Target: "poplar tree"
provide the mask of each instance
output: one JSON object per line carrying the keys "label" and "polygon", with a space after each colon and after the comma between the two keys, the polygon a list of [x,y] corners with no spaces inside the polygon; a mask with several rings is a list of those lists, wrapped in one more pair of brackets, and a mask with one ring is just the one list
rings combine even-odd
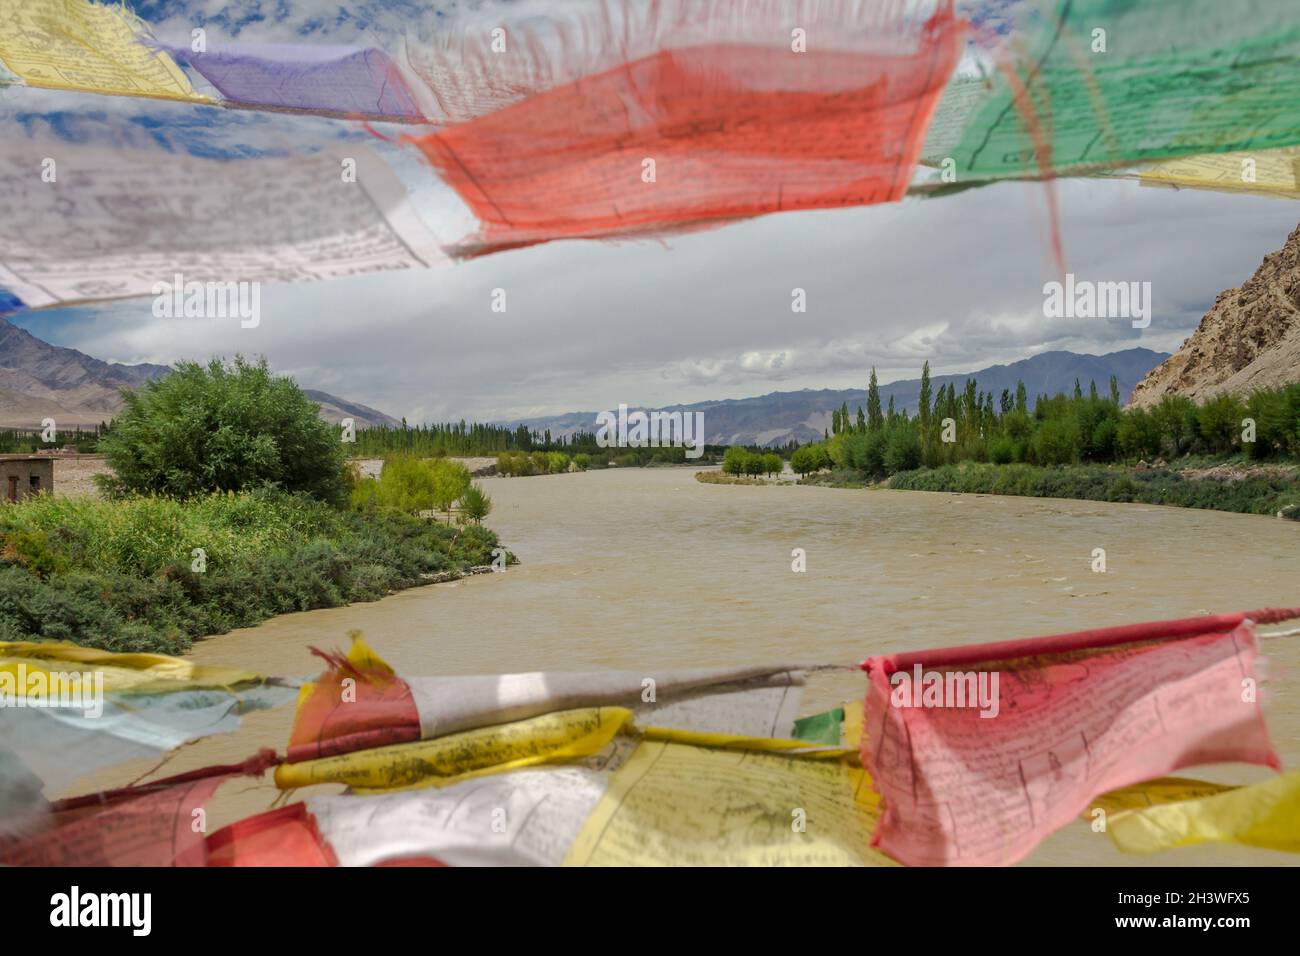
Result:
{"label": "poplar tree", "polygon": [[923,366],[921,378],[918,414],[924,431],[928,430],[931,413],[931,396],[932,398],[929,363],[927,359]]}
{"label": "poplar tree", "polygon": [[879,431],[883,425],[880,396],[876,372],[873,366],[871,372],[868,389],[867,408],[867,414],[868,426],[871,431]]}

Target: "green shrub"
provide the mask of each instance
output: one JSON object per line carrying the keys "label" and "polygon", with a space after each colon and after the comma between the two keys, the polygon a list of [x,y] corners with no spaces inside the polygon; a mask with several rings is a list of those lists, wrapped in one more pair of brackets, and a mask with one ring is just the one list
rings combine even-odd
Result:
{"label": "green shrub", "polygon": [[272,376],[264,359],[252,365],[239,356],[230,365],[216,358],[205,367],[193,362],[179,362],[171,374],[124,394],[124,408],[98,446],[115,473],[99,482],[111,494],[161,494],[185,498],[217,491],[237,491],[264,486],[305,493],[325,501],[341,502],[345,497],[344,448],[336,429],[319,418],[318,408],[291,379]]}
{"label": "green shrub", "polygon": [[260,622],[275,614],[377,599],[392,590],[421,583],[421,575],[489,564],[498,541],[494,533],[474,524],[455,529],[388,509],[365,514],[339,510],[309,497],[262,489],[253,492],[212,494],[183,501],[152,497],[114,501],[36,496],[0,510],[0,635],[12,640],[59,639],[112,650],[183,653],[194,638]]}
{"label": "green shrub", "polygon": [[899,427],[889,431],[884,456],[884,469],[890,474],[917,468],[921,463],[921,448],[919,436],[913,428]]}
{"label": "green shrub", "polygon": [[1031,447],[1035,462],[1041,465],[1060,465],[1072,463],[1078,458],[1079,453],[1080,431],[1077,422],[1069,418],[1062,417],[1043,421],[1036,430],[1031,443]]}
{"label": "green shrub", "polygon": [[1007,464],[1016,460],[1016,443],[1010,436],[1004,435],[994,439],[990,447],[990,460],[998,464]]}

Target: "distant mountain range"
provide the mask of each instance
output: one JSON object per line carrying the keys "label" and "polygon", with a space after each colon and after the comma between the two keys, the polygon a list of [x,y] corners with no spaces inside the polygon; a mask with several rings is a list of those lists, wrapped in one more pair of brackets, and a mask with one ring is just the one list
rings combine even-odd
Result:
{"label": "distant mountain range", "polygon": [[[830,427],[832,411],[846,404],[854,416],[859,406],[866,407],[866,388],[834,390],[830,389],[774,392],[758,397],[670,406],[655,411],[702,411],[708,444],[782,445],[792,440],[803,442],[820,439]],[[1076,378],[1086,391],[1091,380],[1106,395],[1111,375],[1117,376],[1121,396],[1126,400],[1139,380],[1170,356],[1147,349],[1135,348],[1099,356],[1061,351],[1046,352],[1008,365],[998,365],[968,373],[931,376],[934,390],[952,381],[960,392],[966,379],[975,377],[981,389],[999,395],[1004,388],[1014,392],[1018,382],[1023,380],[1032,403],[1038,395],[1072,391]],[[506,424],[522,424],[541,433],[549,429],[553,437],[594,430],[596,411],[526,419]],[[915,412],[919,404],[920,378],[880,385],[882,408],[893,398],[897,410]]]}
{"label": "distant mountain range", "polygon": [[[0,318],[0,428],[39,428],[44,418],[53,418],[59,428],[93,427],[112,418],[122,407],[120,388],[133,389],[169,373],[171,367],[145,363],[130,365],[105,362],[73,349],[55,346],[41,340],[7,320]],[[308,397],[320,404],[321,417],[336,424],[344,417],[354,418],[358,427],[386,424],[399,427],[400,422],[374,409],[316,390],[304,389]]]}

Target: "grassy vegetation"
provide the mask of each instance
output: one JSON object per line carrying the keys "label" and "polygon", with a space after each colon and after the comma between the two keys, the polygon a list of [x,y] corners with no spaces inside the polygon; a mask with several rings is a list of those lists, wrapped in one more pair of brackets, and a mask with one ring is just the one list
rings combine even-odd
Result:
{"label": "grassy vegetation", "polygon": [[735,474],[729,474],[723,471],[703,471],[695,473],[695,478],[698,482],[716,484],[749,485],[775,485],[786,483],[757,477],[751,477]]}
{"label": "grassy vegetation", "polygon": [[216,493],[185,499],[138,497],[115,501],[38,496],[0,508],[0,640],[61,639],[116,651],[184,652],[195,638],[257,623],[277,614],[378,599],[389,592],[422,583],[421,576],[489,564],[498,541],[492,532],[475,525],[452,527],[387,509],[363,513],[342,510],[305,496],[261,488],[255,491]]}
{"label": "grassy vegetation", "polygon": [[1279,515],[1300,520],[1300,481],[1282,475],[1246,477],[1233,481],[1187,477],[1178,470],[1163,468],[1138,471],[1093,465],[1046,467],[1018,464],[994,464],[966,463],[898,473],[889,478],[889,488],[908,490],[960,492],[1144,503],[1267,515]]}

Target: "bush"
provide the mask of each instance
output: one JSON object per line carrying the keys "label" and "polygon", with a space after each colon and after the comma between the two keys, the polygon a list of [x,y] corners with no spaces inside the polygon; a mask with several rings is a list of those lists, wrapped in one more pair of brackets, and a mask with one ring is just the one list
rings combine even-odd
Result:
{"label": "bush", "polygon": [[1047,420],[1041,423],[1035,432],[1031,444],[1032,451],[1036,463],[1043,465],[1062,465],[1074,462],[1078,458],[1080,436],[1078,424],[1073,419],[1061,417]]}
{"label": "bush", "polygon": [[1010,436],[1004,435],[994,439],[990,447],[990,460],[997,464],[1007,464],[1016,460],[1016,443]]}
{"label": "bush", "polygon": [[1154,457],[1159,454],[1162,441],[1158,423],[1153,416],[1143,409],[1132,409],[1124,415],[1117,428],[1117,447],[1121,454],[1131,459]]}
{"label": "bush", "polygon": [[585,453],[580,453],[575,455],[573,460],[576,467],[581,471],[585,471],[591,466],[591,456]]}
{"label": "bush", "polygon": [[1266,515],[1283,514],[1300,516],[1300,482],[1283,478],[1248,478],[1240,481],[1190,480],[1163,468],[1131,474],[1097,466],[1078,466],[1067,468],[1043,468],[1026,465],[965,465],[907,471],[891,477],[889,484],[892,489],[1014,495],[1108,501],[1138,502]]}
{"label": "bush", "polygon": [[887,443],[884,454],[884,468],[888,474],[914,469],[920,466],[922,454],[919,436],[913,428],[899,427],[889,432]]}
{"label": "bush", "polygon": [[429,511],[449,512],[451,507],[469,489],[471,477],[467,469],[459,463],[444,458],[424,459],[406,455],[394,455],[384,460],[379,479],[364,479],[354,486],[350,496],[350,503],[354,510],[371,511],[378,509],[389,509],[411,514]]}
{"label": "bush", "polygon": [[364,515],[337,509],[309,497],[264,489],[241,493],[218,493],[187,499],[141,498],[113,501],[36,496],[0,509],[0,635],[12,640],[57,639],[113,650],[183,653],[194,638],[260,622],[275,614],[377,599],[392,590],[421,583],[421,575],[489,564],[498,541],[493,533],[475,524],[456,529],[389,510]]}
{"label": "bush", "polygon": [[116,475],[101,477],[100,484],[110,495],[157,494],[186,498],[214,491],[239,491],[259,487],[274,487],[289,492],[302,492],[324,501],[339,502],[345,499],[344,448],[336,429],[319,418],[319,409],[291,379],[273,377],[264,359],[253,365],[238,357],[229,365],[216,358],[205,367],[193,362],[180,362],[171,374],[124,394],[124,408],[98,446]]}
{"label": "bush", "polygon": [[1239,441],[1242,427],[1242,421],[1246,416],[1246,409],[1235,396],[1224,394],[1211,399],[1200,408],[1198,414],[1199,433],[1205,444],[1207,450],[1212,454],[1224,455],[1232,452]]}

